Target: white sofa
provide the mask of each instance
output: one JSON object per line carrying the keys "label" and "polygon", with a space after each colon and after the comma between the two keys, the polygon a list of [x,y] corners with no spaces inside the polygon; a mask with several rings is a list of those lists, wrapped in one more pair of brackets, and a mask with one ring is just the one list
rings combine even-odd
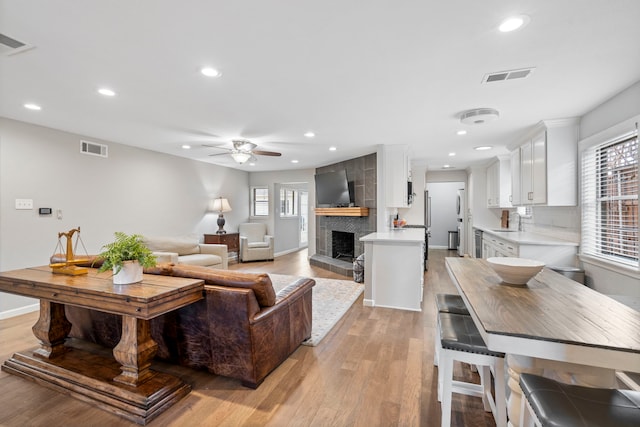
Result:
{"label": "white sofa", "polygon": [[195,237],[186,236],[178,237],[159,237],[143,236],[143,241],[148,248],[152,251],[157,258],[157,263],[163,263],[170,262],[176,264],[189,264],[221,269],[228,269],[228,257],[227,246],[223,244],[203,244]]}

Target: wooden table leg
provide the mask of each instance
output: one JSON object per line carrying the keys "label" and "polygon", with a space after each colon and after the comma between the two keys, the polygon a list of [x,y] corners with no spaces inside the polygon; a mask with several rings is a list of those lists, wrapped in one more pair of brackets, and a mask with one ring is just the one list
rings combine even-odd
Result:
{"label": "wooden table leg", "polygon": [[33,333],[39,340],[41,346],[34,353],[47,359],[54,358],[67,351],[64,345],[65,340],[71,329],[71,324],[67,319],[65,315],[65,305],[44,300],[40,300],[40,315],[38,320],[32,328]]}
{"label": "wooden table leg", "polygon": [[122,336],[120,341],[113,351],[114,358],[121,364],[121,374],[115,377],[114,381],[126,384],[133,386],[137,386],[146,381],[154,375],[150,368],[151,360],[156,354],[158,347],[157,343],[151,338],[149,322],[148,320],[137,319],[131,316],[123,315],[122,328]]}

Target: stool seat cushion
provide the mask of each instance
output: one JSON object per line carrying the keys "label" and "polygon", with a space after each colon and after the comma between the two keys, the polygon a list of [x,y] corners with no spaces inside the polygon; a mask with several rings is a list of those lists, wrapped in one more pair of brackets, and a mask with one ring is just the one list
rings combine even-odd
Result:
{"label": "stool seat cushion", "polygon": [[550,379],[531,374],[522,373],[520,377],[520,386],[524,395],[543,426],[578,426],[582,427],[609,426],[621,427],[626,426],[640,426],[640,391],[593,388],[566,384]]}
{"label": "stool seat cushion", "polygon": [[479,332],[470,316],[448,313],[439,313],[440,329],[440,338],[442,348],[473,353],[483,354],[496,357],[504,357],[504,353],[490,351],[486,346]]}
{"label": "stool seat cushion", "polygon": [[465,315],[469,315],[469,312],[461,296],[454,294],[436,294],[436,305],[439,313],[451,313]]}

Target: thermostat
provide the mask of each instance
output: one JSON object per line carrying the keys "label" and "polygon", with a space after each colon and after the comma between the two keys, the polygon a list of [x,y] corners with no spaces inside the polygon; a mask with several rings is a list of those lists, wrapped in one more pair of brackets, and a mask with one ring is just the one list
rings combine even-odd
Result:
{"label": "thermostat", "polygon": [[42,215],[51,215],[52,213],[52,209],[50,208],[39,208],[39,214]]}

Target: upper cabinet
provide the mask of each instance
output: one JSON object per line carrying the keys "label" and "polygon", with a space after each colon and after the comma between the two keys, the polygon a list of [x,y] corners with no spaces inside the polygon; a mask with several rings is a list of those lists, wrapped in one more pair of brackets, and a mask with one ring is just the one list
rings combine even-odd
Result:
{"label": "upper cabinet", "polygon": [[543,120],[535,128],[511,153],[512,205],[518,205],[577,206],[577,153],[578,125],[577,119]]}
{"label": "upper cabinet", "polygon": [[486,171],[487,197],[487,207],[492,208],[507,208],[512,207],[511,200],[511,182],[510,159],[505,156],[499,156],[494,162],[489,165]]}
{"label": "upper cabinet", "polygon": [[410,162],[407,145],[384,145],[384,171],[385,193],[385,206],[395,208],[405,208],[409,207],[408,194],[408,186],[407,184],[410,179]]}

